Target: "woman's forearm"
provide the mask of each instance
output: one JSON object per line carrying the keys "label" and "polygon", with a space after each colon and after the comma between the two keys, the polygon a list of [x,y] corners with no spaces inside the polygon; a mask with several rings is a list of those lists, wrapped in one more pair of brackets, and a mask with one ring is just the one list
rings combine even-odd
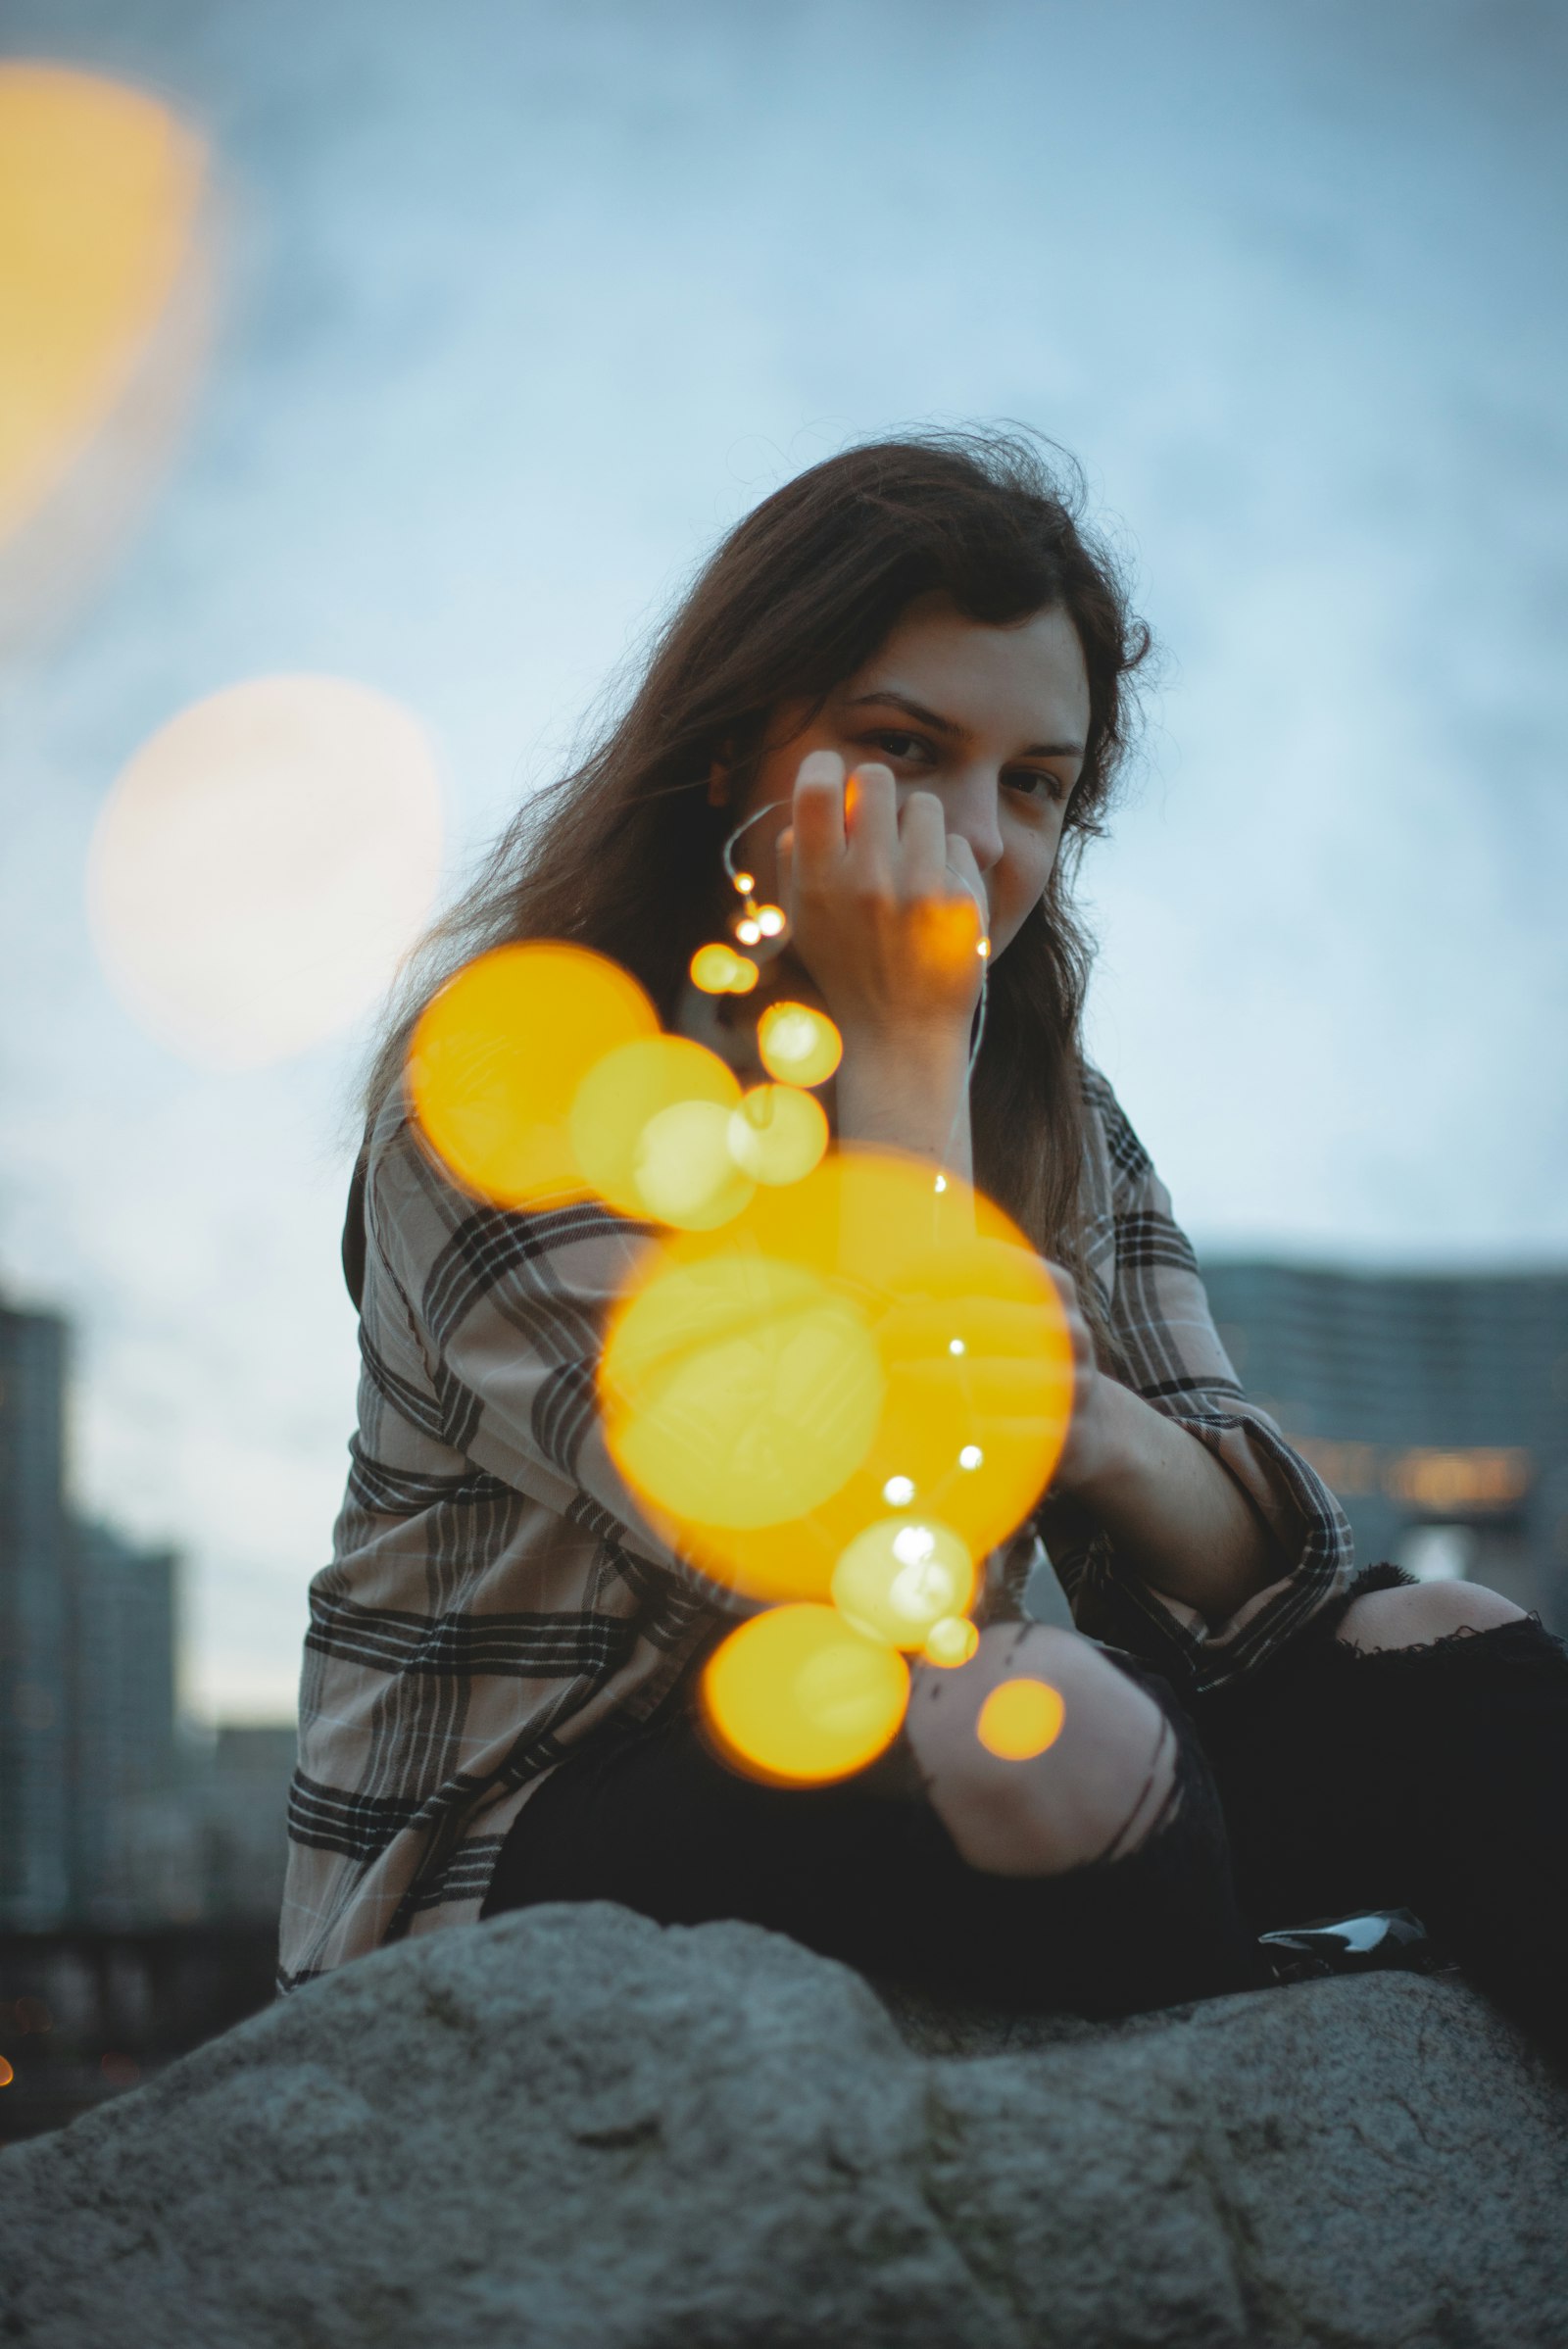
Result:
{"label": "woman's forearm", "polygon": [[967,1081],[968,1042],[960,1034],[911,1032],[888,1037],[851,1030],[844,1035],[844,1054],[836,1078],[835,1102],[839,1142],[894,1149],[929,1159],[937,1167],[972,1180],[972,1150]]}
{"label": "woman's forearm", "polygon": [[1102,1400],[1106,1434],[1098,1458],[1074,1484],[1069,1493],[1109,1536],[1129,1564],[1154,1589],[1192,1606],[1211,1620],[1224,1619],[1287,1570],[1289,1563],[1227,1471],[1194,1436],[1116,1382],[1105,1380]]}

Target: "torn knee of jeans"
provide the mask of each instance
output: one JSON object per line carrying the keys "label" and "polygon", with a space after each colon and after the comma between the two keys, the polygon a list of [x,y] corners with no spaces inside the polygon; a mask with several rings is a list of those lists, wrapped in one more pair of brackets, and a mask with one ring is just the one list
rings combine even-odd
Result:
{"label": "torn knee of jeans", "polygon": [[[1161,1709],[1159,1734],[1148,1774],[1129,1814],[1108,1844],[1086,1865],[1093,1867],[1109,1865],[1140,1852],[1174,1824],[1182,1809],[1186,1758],[1168,1716]],[[1174,1740],[1177,1750],[1167,1783],[1161,1790],[1158,1783],[1167,1749]]]}
{"label": "torn knee of jeans", "polygon": [[1353,1668],[1401,1666],[1426,1667],[1435,1660],[1444,1666],[1457,1661],[1468,1664],[1472,1656],[1482,1654],[1510,1670],[1551,1674],[1568,1671],[1568,1651],[1559,1638],[1546,1631],[1538,1613],[1531,1613],[1484,1628],[1464,1625],[1435,1639],[1391,1646],[1360,1646],[1338,1633],[1331,1642],[1336,1653]]}

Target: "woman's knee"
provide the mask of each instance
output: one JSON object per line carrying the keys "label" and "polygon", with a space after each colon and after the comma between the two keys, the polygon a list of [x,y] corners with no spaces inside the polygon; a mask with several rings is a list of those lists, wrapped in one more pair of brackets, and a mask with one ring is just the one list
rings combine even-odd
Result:
{"label": "woman's knee", "polygon": [[[1088,1641],[1065,1630],[1037,1625],[1005,1625],[983,1632],[977,1655],[959,1670],[917,1666],[907,1732],[934,1806],[966,1862],[990,1874],[1054,1875],[1102,1856],[1122,1856],[1143,1841],[1167,1802],[1174,1776],[1177,1738],[1155,1700]],[[998,1736],[1010,1706],[1027,1715],[1027,1701],[1006,1696],[988,1706],[1006,1684],[1036,1682],[1059,1698],[1059,1728],[1047,1745],[1014,1759],[999,1747],[1029,1745],[1032,1738]],[[1052,1729],[1055,1708],[1045,1698],[1035,1700],[1042,1737]]]}
{"label": "woman's knee", "polygon": [[1524,1619],[1524,1610],[1492,1590],[1463,1582],[1436,1582],[1369,1591],[1351,1603],[1335,1635],[1342,1643],[1363,1651],[1396,1649],[1430,1643],[1465,1632],[1480,1632]]}

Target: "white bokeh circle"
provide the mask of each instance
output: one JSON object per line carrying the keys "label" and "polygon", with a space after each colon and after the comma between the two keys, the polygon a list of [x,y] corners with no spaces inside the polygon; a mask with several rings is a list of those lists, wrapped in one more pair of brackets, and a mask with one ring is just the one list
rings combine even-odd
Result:
{"label": "white bokeh circle", "polygon": [[93,936],[109,979],[134,1015],[161,1041],[199,1065],[239,1070],[283,1060],[348,1025],[379,997],[428,917],[440,873],[441,793],[435,751],[419,721],[390,698],[350,680],[314,674],[257,678],[227,688],[184,710],[141,746],[116,782],[95,828],[88,860],[88,909]]}

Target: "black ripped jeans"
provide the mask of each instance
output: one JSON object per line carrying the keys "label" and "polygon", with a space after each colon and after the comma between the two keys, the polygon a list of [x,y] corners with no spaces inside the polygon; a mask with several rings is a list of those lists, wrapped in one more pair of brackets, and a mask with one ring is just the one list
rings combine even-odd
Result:
{"label": "black ripped jeans", "polygon": [[[989,1876],[963,1861],[900,1748],[856,1778],[819,1789],[779,1789],[737,1777],[713,1758],[683,1709],[624,1740],[565,1762],[530,1801],[507,1837],[485,1914],[538,1902],[612,1899],[670,1925],[738,1917],[772,1928],[863,1970],[984,2000],[1110,2016],[1266,1983],[1257,1932],[1367,1908],[1411,1907],[1466,1972],[1556,2049],[1568,2055],[1568,1654],[1532,1619],[1401,1651],[1357,1653],[1333,1637],[1348,1597],[1238,1686],[1187,1702],[1131,1658],[1115,1658],[1167,1711],[1180,1744],[1174,1794],[1151,1836],[1130,1856],[1047,1877]],[[1364,1574],[1352,1594],[1406,1579],[1382,1567]]]}

